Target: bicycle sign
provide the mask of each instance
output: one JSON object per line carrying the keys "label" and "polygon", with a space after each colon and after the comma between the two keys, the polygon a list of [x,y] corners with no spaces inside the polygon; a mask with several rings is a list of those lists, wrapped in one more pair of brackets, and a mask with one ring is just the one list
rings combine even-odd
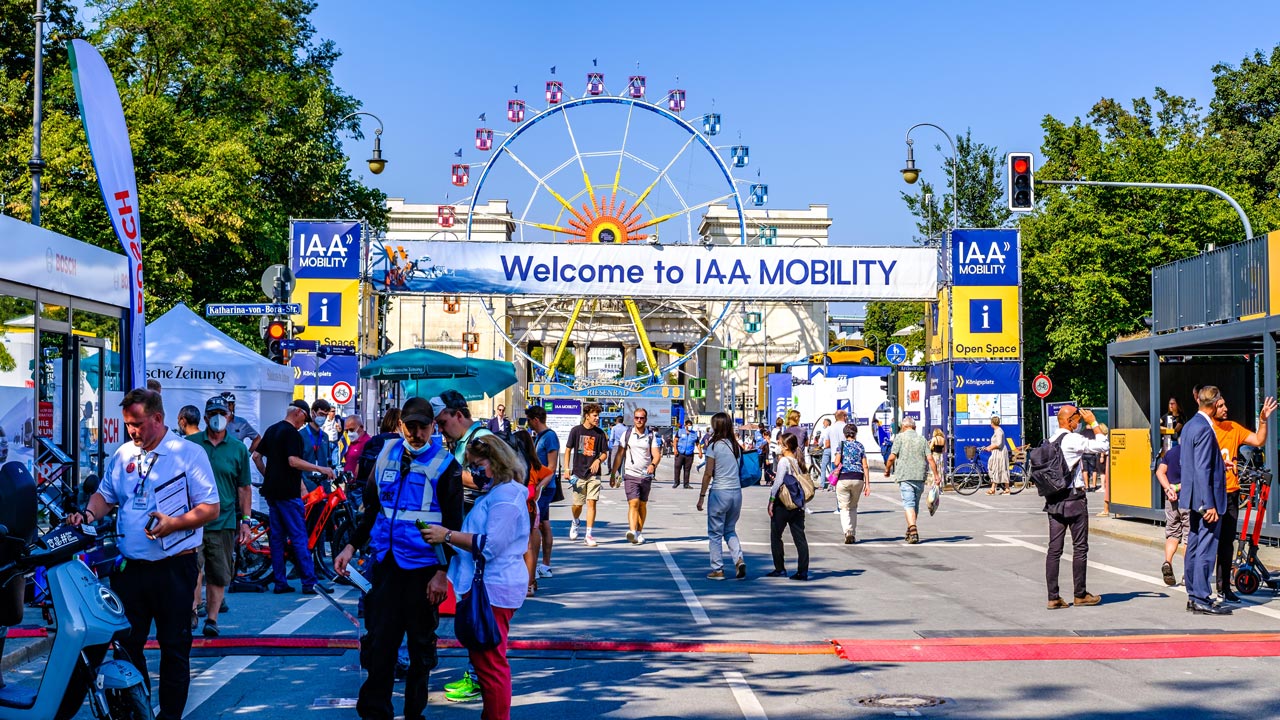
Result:
{"label": "bicycle sign", "polygon": [[339,381],[332,386],[331,393],[331,397],[337,404],[344,405],[351,401],[353,393],[353,389],[351,385],[344,381]]}
{"label": "bicycle sign", "polygon": [[1047,375],[1040,373],[1033,379],[1032,388],[1034,394],[1042,400],[1048,396],[1052,391],[1052,383],[1050,379]]}

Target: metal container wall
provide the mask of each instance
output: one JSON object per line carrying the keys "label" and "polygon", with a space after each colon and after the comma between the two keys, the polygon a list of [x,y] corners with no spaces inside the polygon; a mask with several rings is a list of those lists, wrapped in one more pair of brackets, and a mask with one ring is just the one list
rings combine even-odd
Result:
{"label": "metal container wall", "polygon": [[1161,333],[1237,320],[1242,317],[1268,312],[1266,291],[1267,281],[1266,237],[1262,236],[1154,268],[1152,274],[1153,330]]}

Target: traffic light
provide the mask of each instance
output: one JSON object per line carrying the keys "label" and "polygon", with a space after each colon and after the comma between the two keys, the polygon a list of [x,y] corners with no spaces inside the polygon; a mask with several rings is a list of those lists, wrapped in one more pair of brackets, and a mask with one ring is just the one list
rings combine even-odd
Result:
{"label": "traffic light", "polygon": [[881,378],[879,382],[880,390],[887,398],[890,391],[890,381],[891,373]]}
{"label": "traffic light", "polygon": [[1016,212],[1028,212],[1034,209],[1034,188],[1033,184],[1034,158],[1031,153],[1008,153],[1008,174],[1009,210]]}
{"label": "traffic light", "polygon": [[281,364],[286,364],[285,354],[280,342],[288,337],[288,327],[287,321],[276,320],[269,323],[266,327],[264,338],[267,342],[267,357],[272,361]]}

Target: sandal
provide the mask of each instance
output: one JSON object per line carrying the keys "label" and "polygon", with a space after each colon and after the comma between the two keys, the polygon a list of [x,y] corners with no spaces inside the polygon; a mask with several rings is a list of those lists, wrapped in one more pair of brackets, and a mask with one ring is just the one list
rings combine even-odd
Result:
{"label": "sandal", "polygon": [[906,537],[906,542],[909,544],[915,544],[919,543],[919,537],[917,527],[916,525],[910,525],[907,530]]}
{"label": "sandal", "polygon": [[994,495],[996,491],[995,488],[992,488],[988,490],[986,494],[990,495]]}
{"label": "sandal", "polygon": [[534,597],[538,588],[536,579],[529,583],[527,591],[526,597]]}

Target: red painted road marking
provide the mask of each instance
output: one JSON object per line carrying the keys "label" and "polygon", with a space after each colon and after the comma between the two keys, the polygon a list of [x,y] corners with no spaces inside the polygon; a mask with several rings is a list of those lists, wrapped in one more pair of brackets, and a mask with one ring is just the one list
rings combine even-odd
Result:
{"label": "red painted road marking", "polygon": [[1136,660],[1205,657],[1263,657],[1280,655],[1280,634],[1271,633],[1242,634],[1213,635],[1141,635],[1102,637],[1020,637],[881,640],[835,640],[837,656],[855,662],[988,662],[1034,660]]}

